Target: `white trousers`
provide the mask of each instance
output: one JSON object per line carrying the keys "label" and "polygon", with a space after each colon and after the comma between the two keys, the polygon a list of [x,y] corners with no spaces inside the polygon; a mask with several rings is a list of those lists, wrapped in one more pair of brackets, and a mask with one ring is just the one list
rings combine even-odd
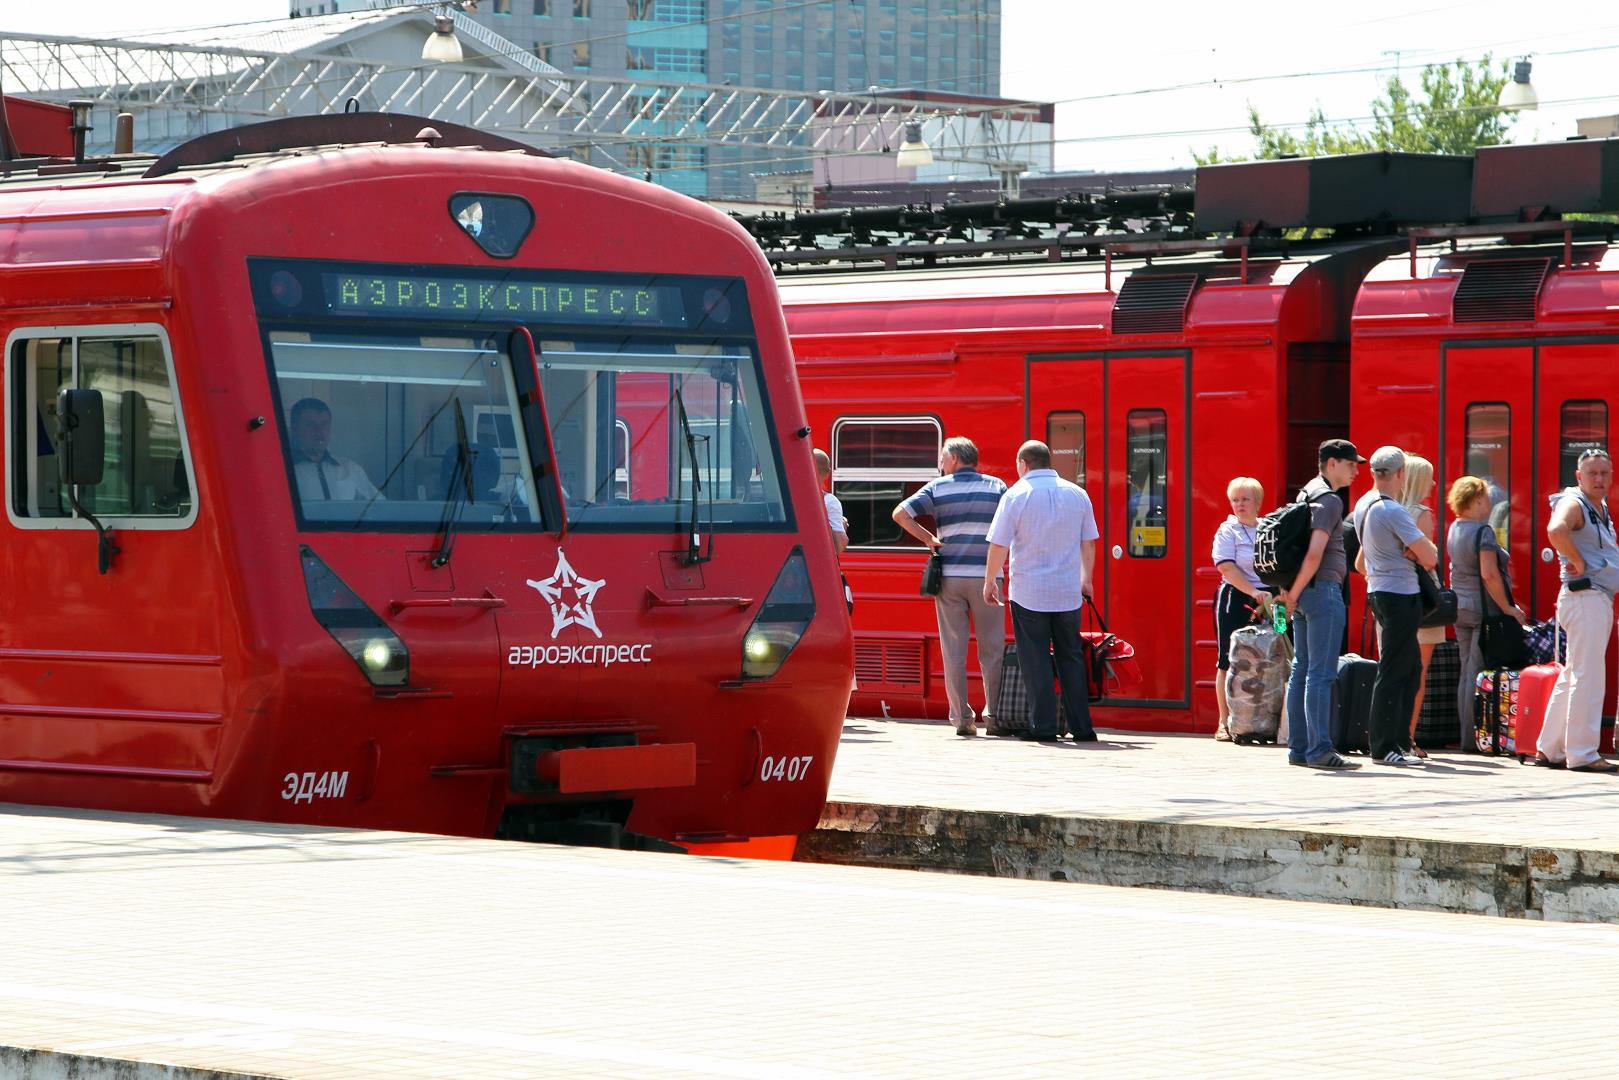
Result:
{"label": "white trousers", "polygon": [[1601,712],[1605,693],[1605,666],[1608,641],[1615,622],[1613,600],[1598,588],[1573,593],[1564,588],[1558,596],[1557,620],[1567,634],[1567,660],[1556,680],[1536,750],[1552,762],[1565,762],[1570,767],[1588,766],[1600,759]]}

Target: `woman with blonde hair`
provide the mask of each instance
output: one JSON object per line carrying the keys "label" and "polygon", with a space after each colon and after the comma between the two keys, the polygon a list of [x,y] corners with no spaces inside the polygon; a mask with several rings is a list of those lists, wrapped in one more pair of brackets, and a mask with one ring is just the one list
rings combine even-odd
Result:
{"label": "woman with blonde hair", "polygon": [[[1432,509],[1424,503],[1434,488],[1434,471],[1431,461],[1419,455],[1407,454],[1405,460],[1405,476],[1400,501],[1415,521],[1417,526],[1429,540],[1434,539],[1436,519]],[[1425,693],[1427,676],[1436,646],[1446,640],[1446,627],[1419,627],[1417,639],[1420,653],[1421,671],[1416,688],[1414,706],[1410,721],[1411,745],[1413,751],[1418,757],[1427,758],[1427,752],[1415,743],[1415,735]]]}
{"label": "woman with blonde hair", "polygon": [[1212,544],[1212,561],[1222,577],[1215,600],[1215,624],[1218,652],[1215,684],[1218,709],[1217,741],[1231,741],[1228,729],[1229,710],[1226,689],[1226,673],[1229,668],[1229,648],[1231,633],[1254,620],[1271,594],[1254,569],[1254,546],[1260,508],[1264,498],[1262,483],[1253,477],[1239,476],[1230,481],[1226,493],[1233,513],[1218,528]]}

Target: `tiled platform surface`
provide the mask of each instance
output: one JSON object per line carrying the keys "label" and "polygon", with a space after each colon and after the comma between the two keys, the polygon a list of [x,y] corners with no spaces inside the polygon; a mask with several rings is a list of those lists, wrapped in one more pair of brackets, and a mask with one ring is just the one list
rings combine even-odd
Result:
{"label": "tiled platform surface", "polygon": [[465,840],[0,808],[0,1076],[27,1080],[237,1077],[627,1078],[1149,1078],[1608,1077],[1615,1068],[1595,1025],[1568,1024],[1569,1001],[1589,1005],[1619,998],[1619,927],[1543,923],[1032,881],[564,849]]}
{"label": "tiled platform surface", "polygon": [[1552,919],[1619,920],[1619,779],[1525,767],[1511,759],[1437,752],[1425,769],[1398,769],[1367,763],[1357,772],[1337,774],[1287,767],[1283,749],[1220,744],[1207,737],[1106,733],[1100,746],[1044,745],[989,738],[961,739],[945,724],[851,719],[846,727],[822,829],[800,849],[801,857],[843,863],[914,867],[1100,883],[1204,889],[1229,893]]}

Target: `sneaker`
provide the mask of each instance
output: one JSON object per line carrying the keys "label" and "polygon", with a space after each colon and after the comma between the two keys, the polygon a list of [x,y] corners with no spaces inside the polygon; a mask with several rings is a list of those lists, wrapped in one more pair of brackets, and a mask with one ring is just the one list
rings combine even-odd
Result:
{"label": "sneaker", "polygon": [[1361,767],[1360,763],[1350,761],[1339,754],[1333,753],[1328,756],[1312,762],[1304,762],[1306,767],[1323,770],[1355,770]]}
{"label": "sneaker", "polygon": [[1400,750],[1391,750],[1384,757],[1375,760],[1382,764],[1401,767],[1421,765],[1421,760]]}

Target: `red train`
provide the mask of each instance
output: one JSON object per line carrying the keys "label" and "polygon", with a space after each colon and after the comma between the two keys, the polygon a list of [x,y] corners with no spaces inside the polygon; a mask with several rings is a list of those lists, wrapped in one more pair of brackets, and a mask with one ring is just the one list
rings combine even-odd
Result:
{"label": "red train", "polygon": [[0,165],[0,326],[5,338],[4,640],[0,647],[0,801],[543,839],[706,846],[811,830],[824,801],[850,684],[850,626],[811,464],[807,430],[770,269],[743,229],[692,200],[462,128],[409,117],[362,114],[272,122],[204,137],[160,157],[14,159]]}
{"label": "red train", "polygon": [[1132,192],[992,205],[845,211],[748,221],[776,267],[810,417],[834,458],[834,487],[853,524],[844,567],[856,591],[856,710],[938,718],[947,714],[932,605],[915,593],[921,562],[915,543],[888,521],[893,505],[932,477],[939,440],[960,433],[976,439],[985,469],[1011,479],[1016,446],[1031,436],[1051,443],[1059,471],[1088,487],[1102,528],[1097,593],[1111,628],[1134,643],[1147,681],[1136,699],[1111,702],[1097,722],[1136,730],[1213,730],[1212,533],[1228,512],[1224,486],[1235,474],[1260,477],[1272,505],[1290,497],[1313,472],[1316,443],[1345,433],[1367,447],[1390,441],[1433,457],[1441,486],[1471,467],[1510,494],[1506,531],[1538,617],[1551,615],[1556,567],[1543,562],[1544,495],[1562,484],[1581,446],[1607,441],[1608,383],[1619,339],[1619,256],[1609,224],[1560,220],[1562,214],[1619,210],[1619,140],[1483,150],[1474,158],[1376,154],[1200,168],[1194,193]]}

